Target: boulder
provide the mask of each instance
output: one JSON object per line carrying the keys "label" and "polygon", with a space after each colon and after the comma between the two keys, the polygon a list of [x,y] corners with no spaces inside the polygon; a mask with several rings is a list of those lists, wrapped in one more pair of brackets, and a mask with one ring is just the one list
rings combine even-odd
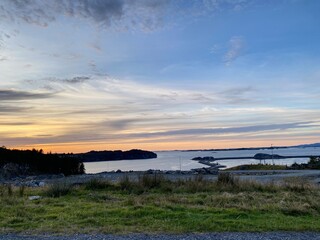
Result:
{"label": "boulder", "polygon": [[35,195],[37,196],[29,196],[28,199],[32,201],[34,200],[38,200],[41,199],[41,196]]}

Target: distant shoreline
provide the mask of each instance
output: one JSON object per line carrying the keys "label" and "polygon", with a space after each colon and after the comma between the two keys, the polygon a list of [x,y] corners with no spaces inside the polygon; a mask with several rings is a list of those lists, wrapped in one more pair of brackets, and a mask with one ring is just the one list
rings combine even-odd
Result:
{"label": "distant shoreline", "polygon": [[181,150],[174,150],[177,151],[186,152],[203,151],[203,152],[208,151],[217,151],[215,152],[222,151],[230,151],[249,150],[271,150],[278,149],[297,148],[310,148],[319,147],[320,149],[320,143],[316,143],[312,144],[307,144],[292,146],[279,146],[261,147],[251,147],[235,148],[209,149],[199,149]]}
{"label": "distant shoreline", "polygon": [[[223,160],[232,160],[247,159],[264,160],[272,160],[272,158],[256,159],[258,158],[252,157],[227,157],[223,158],[214,158],[214,161]],[[305,156],[281,156],[281,158],[274,158],[274,160],[284,159],[293,158],[305,158],[316,157],[320,157],[318,154],[318,156],[314,155],[307,155],[309,156],[303,155]]]}

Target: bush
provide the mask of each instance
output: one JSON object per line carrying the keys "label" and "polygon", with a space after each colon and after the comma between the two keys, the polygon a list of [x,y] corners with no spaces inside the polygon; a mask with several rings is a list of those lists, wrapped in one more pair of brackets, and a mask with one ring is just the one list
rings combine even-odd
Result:
{"label": "bush", "polygon": [[19,187],[19,196],[22,197],[24,196],[25,190],[25,185],[23,185]]}
{"label": "bush", "polygon": [[13,194],[13,189],[11,184],[8,184],[7,186],[7,190],[8,196],[12,196]]}
{"label": "bush", "polygon": [[310,157],[310,159],[308,163],[309,164],[320,164],[320,157]]}
{"label": "bush", "polygon": [[174,191],[181,192],[187,192],[191,193],[202,192],[206,192],[210,191],[210,188],[212,191],[213,182],[205,179],[202,175],[197,175],[196,177],[190,178],[186,180],[179,180],[177,183],[178,186],[174,189]]}
{"label": "bush", "polygon": [[235,178],[232,174],[228,173],[219,173],[218,175],[217,184],[220,185],[234,186],[238,183],[237,182]]}
{"label": "bush", "polygon": [[109,182],[108,181],[95,178],[93,179],[92,179],[84,184],[85,189],[89,190],[93,190],[106,189],[114,186]]}
{"label": "bush", "polygon": [[135,184],[131,181],[130,180],[128,176],[126,175],[122,178],[121,179],[119,183],[119,186],[121,190],[131,191],[134,187]]}
{"label": "bush", "polygon": [[45,194],[46,196],[55,198],[60,197],[66,195],[70,193],[72,189],[72,187],[71,185],[64,182],[65,183],[54,183],[49,186],[45,192]]}
{"label": "bush", "polygon": [[162,174],[159,174],[155,173],[151,175],[145,174],[141,177],[139,177],[139,181],[138,184],[145,189],[159,188],[160,187],[166,183],[164,182],[167,182],[164,178]]}

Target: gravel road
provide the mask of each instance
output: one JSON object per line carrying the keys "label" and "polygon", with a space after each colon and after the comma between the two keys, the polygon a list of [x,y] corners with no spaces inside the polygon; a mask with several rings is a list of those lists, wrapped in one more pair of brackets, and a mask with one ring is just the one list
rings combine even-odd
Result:
{"label": "gravel road", "polygon": [[[261,170],[253,171],[243,170],[241,171],[226,171],[233,174],[243,180],[252,180],[264,183],[268,182],[272,182],[282,181],[286,178],[293,177],[298,177],[306,179],[311,182],[316,183],[320,183],[320,170]],[[111,181],[116,182],[126,176],[133,180],[137,180],[139,176],[143,176],[144,172],[134,172],[124,173],[126,172],[119,173],[103,172],[105,173],[91,174],[86,174],[78,176],[72,176],[61,179],[61,180],[65,181],[65,180],[71,183],[78,183],[85,182],[93,178],[97,178],[104,179]],[[163,176],[168,179],[174,181],[180,179],[180,180],[193,178],[197,176],[193,174],[182,174],[176,173],[174,174],[164,174]],[[210,174],[206,174],[202,177],[209,180],[217,180],[217,175]]]}
{"label": "gravel road", "polygon": [[218,233],[196,234],[172,235],[149,235],[141,234],[119,235],[83,235],[61,236],[51,236],[47,235],[35,236],[27,236],[10,234],[6,235],[0,235],[0,240],[145,240],[149,239],[164,240],[176,240],[180,239],[187,240],[219,240],[217,239],[226,240],[243,240],[247,239],[254,240],[284,240],[288,239],[293,240],[309,240],[316,239],[320,240],[320,233],[308,232],[268,232],[266,233]]}
{"label": "gravel road", "polygon": [[[0,180],[0,184],[12,184],[17,186],[24,185],[34,187],[41,186],[54,183],[55,182],[66,182],[72,184],[81,184],[88,181],[92,179],[104,179],[113,182],[117,182],[126,177],[127,177],[131,180],[135,181],[144,174],[147,172],[123,172],[119,173],[115,172],[102,172],[104,173],[76,175],[64,177],[59,175],[48,175],[30,176],[23,178],[17,178],[10,180]],[[320,183],[320,170],[240,170],[238,171],[225,171],[231,173],[237,177],[242,180],[252,180],[257,181],[262,183],[273,182],[283,182],[284,179],[289,178],[296,178],[294,177],[302,178],[311,182],[316,183]],[[180,180],[185,180],[199,176],[188,173],[177,173],[164,174],[162,173],[165,178],[173,181]],[[204,179],[211,180],[217,180],[217,174],[205,174],[201,175]]]}

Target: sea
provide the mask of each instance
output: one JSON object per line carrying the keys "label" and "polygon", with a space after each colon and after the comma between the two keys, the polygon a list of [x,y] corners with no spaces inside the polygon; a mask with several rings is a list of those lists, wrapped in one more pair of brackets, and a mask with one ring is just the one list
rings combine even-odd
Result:
{"label": "sea", "polygon": [[[302,156],[307,155],[320,156],[320,147],[297,147],[295,148],[266,149],[252,150],[234,150],[212,151],[155,151],[158,157],[153,159],[145,159],[129,160],[113,161],[91,162],[85,163],[86,173],[96,173],[108,171],[115,171],[119,170],[124,171],[145,171],[150,169],[159,170],[181,170],[185,171],[197,168],[208,167],[191,159],[195,157],[202,157],[211,156],[215,158],[252,157],[258,153],[263,153],[272,154],[276,154],[284,156]],[[220,160],[216,162],[228,168],[245,164],[256,164],[261,162],[258,160],[252,159],[231,159],[229,160]],[[275,164],[284,165],[290,165],[294,163],[307,163],[310,158],[289,158],[287,159],[275,159],[273,160]],[[261,163],[272,164],[272,160],[265,160]]]}

